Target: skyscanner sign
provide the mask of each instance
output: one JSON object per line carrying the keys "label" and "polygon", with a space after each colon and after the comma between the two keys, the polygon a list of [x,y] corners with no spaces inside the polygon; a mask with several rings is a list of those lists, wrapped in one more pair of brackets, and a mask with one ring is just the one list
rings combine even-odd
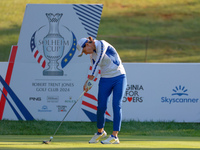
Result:
{"label": "skyscanner sign", "polygon": [[186,103],[198,103],[199,99],[197,98],[190,97],[188,93],[188,89],[184,86],[178,85],[180,86],[175,86],[175,88],[171,90],[173,91],[173,92],[170,97],[161,97],[161,102],[164,103],[172,104],[177,103],[181,103],[179,104]]}

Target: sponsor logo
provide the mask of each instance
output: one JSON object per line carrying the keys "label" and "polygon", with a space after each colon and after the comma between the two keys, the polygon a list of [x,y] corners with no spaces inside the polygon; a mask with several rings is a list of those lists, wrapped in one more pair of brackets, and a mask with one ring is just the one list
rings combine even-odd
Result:
{"label": "sponsor logo", "polygon": [[144,87],[141,85],[130,85],[128,84],[123,98],[123,102],[129,102],[138,103],[136,102],[142,103],[143,101],[143,97],[141,95],[141,91],[144,91]]}
{"label": "sponsor logo", "polygon": [[58,103],[59,99],[59,96],[47,96],[47,102],[54,103]]}
{"label": "sponsor logo", "polygon": [[185,86],[178,85],[180,86],[176,86],[173,90],[172,88],[173,94],[172,92],[171,97],[161,97],[161,101],[162,103],[175,104],[175,103],[179,104],[186,103],[198,103],[199,99],[197,98],[193,98],[195,97],[189,96],[190,95],[186,92],[188,92],[188,89],[185,88]]}
{"label": "sponsor logo", "polygon": [[49,110],[47,106],[45,105],[43,105],[41,109],[38,109],[38,112],[51,112],[53,110]]}
{"label": "sponsor logo", "polygon": [[29,100],[32,101],[41,101],[41,97],[29,97]]}
{"label": "sponsor logo", "polygon": [[186,92],[189,90],[185,89],[185,86],[181,87],[182,86],[177,87],[177,85],[173,90],[174,94],[173,92],[172,95],[176,95],[180,96],[184,95],[188,96],[188,94]]}
{"label": "sponsor logo", "polygon": [[66,111],[67,106],[63,105],[58,105],[57,108],[58,108],[58,112],[66,112],[67,110]]}

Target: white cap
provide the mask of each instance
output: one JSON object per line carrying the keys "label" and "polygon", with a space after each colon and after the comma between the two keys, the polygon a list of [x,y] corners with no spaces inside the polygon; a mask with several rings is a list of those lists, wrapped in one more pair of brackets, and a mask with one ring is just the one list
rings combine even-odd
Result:
{"label": "white cap", "polygon": [[83,52],[83,48],[88,41],[88,39],[86,38],[81,38],[77,43],[76,49],[77,48],[79,50],[78,57],[81,57],[83,54],[82,50]]}

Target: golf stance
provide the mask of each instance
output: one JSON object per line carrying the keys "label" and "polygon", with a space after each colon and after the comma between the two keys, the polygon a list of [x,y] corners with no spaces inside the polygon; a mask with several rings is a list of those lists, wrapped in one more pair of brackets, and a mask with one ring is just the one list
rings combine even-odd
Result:
{"label": "golf stance", "polygon": [[97,119],[97,125],[98,131],[92,138],[88,143],[97,143],[102,138],[106,137],[107,135],[106,131],[104,131],[105,121],[105,113],[107,108],[107,104],[110,96],[113,92],[113,100],[112,104],[113,110],[113,133],[105,140],[101,141],[102,144],[119,144],[120,142],[118,137],[118,133],[121,127],[122,113],[122,101],[124,93],[126,88],[127,82],[126,77],[126,73],[119,56],[117,52],[113,46],[103,40],[95,40],[91,37],[83,38],[79,40],[77,44],[77,48],[79,51],[79,57],[85,54],[90,54],[90,58],[92,66],[89,73],[88,79],[84,84],[83,88],[86,92],[91,89],[93,85],[93,81],[98,74],[99,68],[101,71],[101,77],[99,82],[98,95]]}

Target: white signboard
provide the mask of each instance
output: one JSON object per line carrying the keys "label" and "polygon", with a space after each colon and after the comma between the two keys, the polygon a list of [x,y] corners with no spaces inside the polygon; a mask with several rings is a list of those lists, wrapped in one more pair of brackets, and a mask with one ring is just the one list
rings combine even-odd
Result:
{"label": "white signboard", "polygon": [[188,63],[190,64],[182,63],[178,63],[160,64],[155,63],[145,64],[136,64],[124,64],[125,68],[127,72],[128,84],[124,97],[123,104],[123,119],[126,120],[154,121],[165,121],[188,122],[200,122],[200,95],[199,91],[200,79],[199,81],[200,73],[200,63]]}
{"label": "white signboard", "polygon": [[[7,99],[9,99],[10,103],[5,103],[3,107],[4,111],[0,115],[1,118],[7,118],[15,120],[32,120],[36,119],[55,120],[61,120],[65,114],[83,91],[83,85],[87,78],[87,74],[89,66],[89,60],[88,56],[79,58],[77,53],[76,46],[77,42],[80,38],[92,36],[95,40],[100,22],[103,5],[99,4],[92,5],[76,4],[30,4],[27,5],[20,33],[17,52],[15,56],[15,63],[12,72],[12,77],[8,87],[1,78],[2,83],[8,94]],[[72,111],[69,115],[68,119],[72,113],[73,116],[71,120],[83,119],[87,120],[87,115],[81,116],[80,114],[81,110],[75,113]],[[74,109],[80,108],[81,100]]]}

